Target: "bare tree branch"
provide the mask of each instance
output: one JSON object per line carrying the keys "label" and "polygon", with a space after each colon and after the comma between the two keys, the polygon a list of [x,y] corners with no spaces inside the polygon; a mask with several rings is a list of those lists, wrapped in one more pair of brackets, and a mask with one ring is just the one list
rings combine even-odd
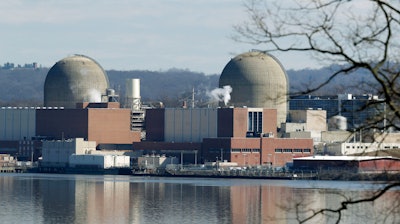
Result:
{"label": "bare tree branch", "polygon": [[[376,91],[385,100],[373,102],[360,109],[366,109],[384,104],[385,109],[380,116],[376,116],[359,129],[372,128],[382,128],[377,124],[383,121],[389,123],[383,128],[392,127],[400,131],[400,45],[398,41],[400,37],[400,2],[396,0],[317,0],[304,1],[300,0],[284,1],[250,0],[246,2],[245,7],[249,15],[249,20],[243,24],[235,26],[236,35],[233,40],[261,46],[265,52],[301,52],[307,53],[322,64],[336,64],[340,65],[326,80],[295,93],[301,95],[314,92],[323,88],[328,85],[337,77],[343,75],[350,75],[356,71],[361,70],[366,74],[373,78],[374,82],[369,88]],[[384,188],[377,192],[373,196],[356,200],[345,199],[337,209],[324,208],[316,211],[312,211],[312,215],[304,219],[298,217],[298,221],[303,224],[319,215],[337,214],[337,224],[341,220],[343,211],[355,204],[375,201],[390,190],[400,186],[400,181],[392,183],[388,183]]]}

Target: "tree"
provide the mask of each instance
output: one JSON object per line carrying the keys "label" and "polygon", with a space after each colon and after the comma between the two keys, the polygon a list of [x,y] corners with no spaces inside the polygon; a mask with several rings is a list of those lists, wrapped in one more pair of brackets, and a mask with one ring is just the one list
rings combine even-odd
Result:
{"label": "tree", "polygon": [[[375,102],[367,107],[373,107],[379,104],[384,104],[382,116],[377,116],[362,128],[390,128],[394,130],[400,130],[400,54],[400,45],[398,41],[400,37],[400,2],[396,0],[313,0],[306,1],[300,0],[274,1],[252,0],[244,4],[250,18],[242,24],[235,26],[235,40],[261,46],[267,52],[296,52],[307,53],[314,59],[322,64],[335,64],[339,65],[325,81],[306,89],[301,93],[309,93],[317,90],[327,85],[336,77],[340,75],[352,75],[356,71],[360,71],[372,77],[374,81],[369,87],[382,97],[384,101]],[[348,206],[354,203],[360,203],[368,201],[373,201],[378,198],[388,190],[400,186],[400,181],[389,183],[373,197],[343,201],[342,206],[336,210],[322,209],[313,213],[317,215],[332,212],[338,214],[338,223],[340,220],[340,214]],[[384,127],[377,125],[382,122],[386,123]],[[304,222],[310,219],[298,220]]]}

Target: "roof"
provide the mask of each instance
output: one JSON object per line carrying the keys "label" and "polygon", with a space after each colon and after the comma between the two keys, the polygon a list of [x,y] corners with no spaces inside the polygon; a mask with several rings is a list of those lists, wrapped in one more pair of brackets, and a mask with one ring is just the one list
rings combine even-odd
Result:
{"label": "roof", "polygon": [[376,160],[387,159],[396,160],[400,160],[400,158],[389,156],[308,156],[310,157],[305,157],[293,158],[294,162],[296,160],[313,160],[317,161],[317,160],[336,161],[340,160],[343,161],[359,161]]}

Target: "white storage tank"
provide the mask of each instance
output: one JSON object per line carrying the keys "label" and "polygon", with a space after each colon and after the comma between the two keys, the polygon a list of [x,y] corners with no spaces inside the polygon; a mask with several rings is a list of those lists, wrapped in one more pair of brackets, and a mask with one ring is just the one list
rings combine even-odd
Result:
{"label": "white storage tank", "polygon": [[342,116],[337,115],[332,117],[331,117],[328,122],[328,128],[330,131],[339,130],[343,130],[341,131],[347,130],[347,118]]}

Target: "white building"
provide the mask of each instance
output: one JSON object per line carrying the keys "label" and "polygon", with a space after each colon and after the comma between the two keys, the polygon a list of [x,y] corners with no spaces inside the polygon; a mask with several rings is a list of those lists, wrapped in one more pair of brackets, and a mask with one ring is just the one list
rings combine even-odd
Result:
{"label": "white building", "polygon": [[356,143],[342,142],[344,143],[337,143],[327,144],[326,146],[326,150],[329,154],[340,155],[347,155],[360,154],[374,152],[388,150],[396,149],[400,149],[400,142],[396,143],[380,143],[376,142],[372,143],[354,142]]}
{"label": "white building", "polygon": [[318,109],[317,110],[310,109],[306,110],[289,110],[289,122],[282,124],[281,129],[282,137],[293,138],[312,138],[316,142],[321,142],[321,133],[327,130],[326,115],[326,111]]}
{"label": "white building", "polygon": [[42,159],[41,164],[42,166],[57,167],[67,167],[68,165],[70,156],[74,154],[78,155],[87,154],[92,150],[96,150],[96,141],[86,141],[82,138],[76,138],[74,139],[63,140],[49,141],[44,141],[42,148]]}

